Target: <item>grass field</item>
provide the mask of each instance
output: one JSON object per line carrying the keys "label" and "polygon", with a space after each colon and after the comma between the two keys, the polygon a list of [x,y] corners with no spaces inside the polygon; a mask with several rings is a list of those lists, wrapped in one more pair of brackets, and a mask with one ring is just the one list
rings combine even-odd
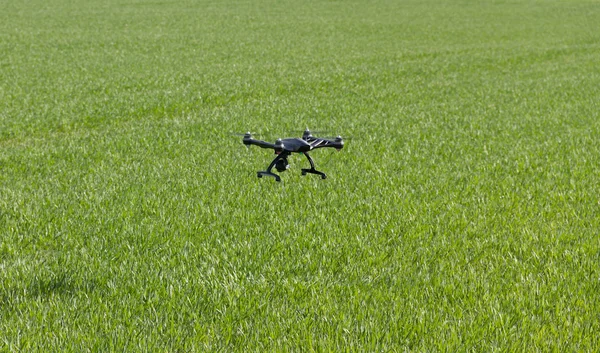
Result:
{"label": "grass field", "polygon": [[[48,0],[1,0],[0,5],[0,352],[160,351],[167,352],[236,351],[584,351],[600,350],[600,2],[587,0],[487,1],[457,0],[294,1],[282,0],[234,1]],[[281,183],[255,175],[271,161],[271,152],[257,148],[246,149],[232,132],[257,131],[266,140],[297,135],[306,127],[351,137],[343,151],[317,150],[311,155],[329,179],[299,175],[307,163],[302,156],[293,156]]]}

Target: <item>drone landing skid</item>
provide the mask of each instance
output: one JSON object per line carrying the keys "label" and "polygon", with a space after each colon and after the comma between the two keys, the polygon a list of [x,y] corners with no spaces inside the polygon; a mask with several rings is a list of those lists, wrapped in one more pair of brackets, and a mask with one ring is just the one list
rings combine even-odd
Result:
{"label": "drone landing skid", "polygon": [[322,179],[326,179],[326,177],[327,177],[325,173],[318,171],[314,169],[302,169],[302,174],[303,176],[307,174],[308,173],[320,175]]}
{"label": "drone landing skid", "polygon": [[312,159],[309,155],[308,153],[304,153],[304,154],[307,158],[311,166],[311,168],[309,169],[302,169],[302,175],[304,176],[308,173],[319,175],[320,175],[322,179],[326,179],[326,174],[320,171],[316,171],[314,163]]}
{"label": "drone landing skid", "polygon": [[257,172],[257,178],[262,178],[264,175],[269,176],[270,176],[274,177],[277,182],[280,182],[281,180],[281,178],[277,175],[269,171],[261,171]]}
{"label": "drone landing skid", "polygon": [[268,167],[266,171],[261,171],[257,172],[257,178],[261,178],[266,175],[266,176],[270,176],[274,177],[277,182],[281,182],[281,178],[277,175],[272,172],[271,171],[274,166],[279,171],[286,171],[289,166],[288,161],[287,163],[287,158],[290,154],[290,152],[284,151],[277,155]]}

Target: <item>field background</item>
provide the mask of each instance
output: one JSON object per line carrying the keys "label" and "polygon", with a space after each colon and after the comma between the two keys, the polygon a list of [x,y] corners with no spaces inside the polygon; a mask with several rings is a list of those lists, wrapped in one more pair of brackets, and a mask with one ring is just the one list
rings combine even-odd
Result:
{"label": "field background", "polygon": [[[0,0],[0,352],[167,351],[598,351],[600,343],[600,2],[587,0],[491,1],[452,0],[396,1],[262,0],[258,1]],[[235,132],[254,131],[267,140],[298,135],[305,127],[350,137],[343,152],[325,149],[313,152],[317,167],[330,177],[299,176],[307,160],[294,155],[281,183],[255,177],[273,158],[267,149],[245,149]]]}

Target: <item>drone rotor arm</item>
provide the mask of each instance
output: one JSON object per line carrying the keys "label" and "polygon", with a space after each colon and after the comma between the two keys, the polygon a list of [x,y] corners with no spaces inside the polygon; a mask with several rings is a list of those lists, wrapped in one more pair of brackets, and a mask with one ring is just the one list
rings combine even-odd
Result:
{"label": "drone rotor arm", "polygon": [[322,148],[329,147],[335,148],[339,150],[343,148],[344,147],[344,143],[343,138],[339,137],[334,140],[330,140],[321,138],[317,138],[312,137],[306,141],[312,146],[312,149]]}
{"label": "drone rotor arm", "polygon": [[243,140],[244,145],[255,145],[261,148],[263,148],[268,149],[266,148],[272,149],[276,149],[276,145],[265,141],[249,138]]}

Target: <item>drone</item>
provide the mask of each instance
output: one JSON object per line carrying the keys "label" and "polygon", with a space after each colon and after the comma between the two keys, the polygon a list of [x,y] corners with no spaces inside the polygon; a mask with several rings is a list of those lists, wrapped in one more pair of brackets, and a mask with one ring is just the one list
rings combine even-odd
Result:
{"label": "drone", "polygon": [[326,179],[326,174],[315,169],[315,164],[308,152],[320,148],[330,147],[335,148],[339,151],[344,147],[344,140],[339,136],[332,140],[314,137],[308,128],[304,132],[301,138],[293,138],[277,139],[274,144],[265,141],[253,139],[250,132],[245,133],[243,139],[243,144],[247,146],[254,145],[264,148],[274,149],[276,156],[265,171],[257,171],[258,178],[265,176],[273,176],[277,182],[281,181],[281,177],[271,171],[274,166],[278,172],[283,172],[289,169],[288,157],[293,153],[297,153],[304,154],[307,158],[312,168],[300,170],[303,176],[308,173],[313,174],[320,175],[322,179]]}

